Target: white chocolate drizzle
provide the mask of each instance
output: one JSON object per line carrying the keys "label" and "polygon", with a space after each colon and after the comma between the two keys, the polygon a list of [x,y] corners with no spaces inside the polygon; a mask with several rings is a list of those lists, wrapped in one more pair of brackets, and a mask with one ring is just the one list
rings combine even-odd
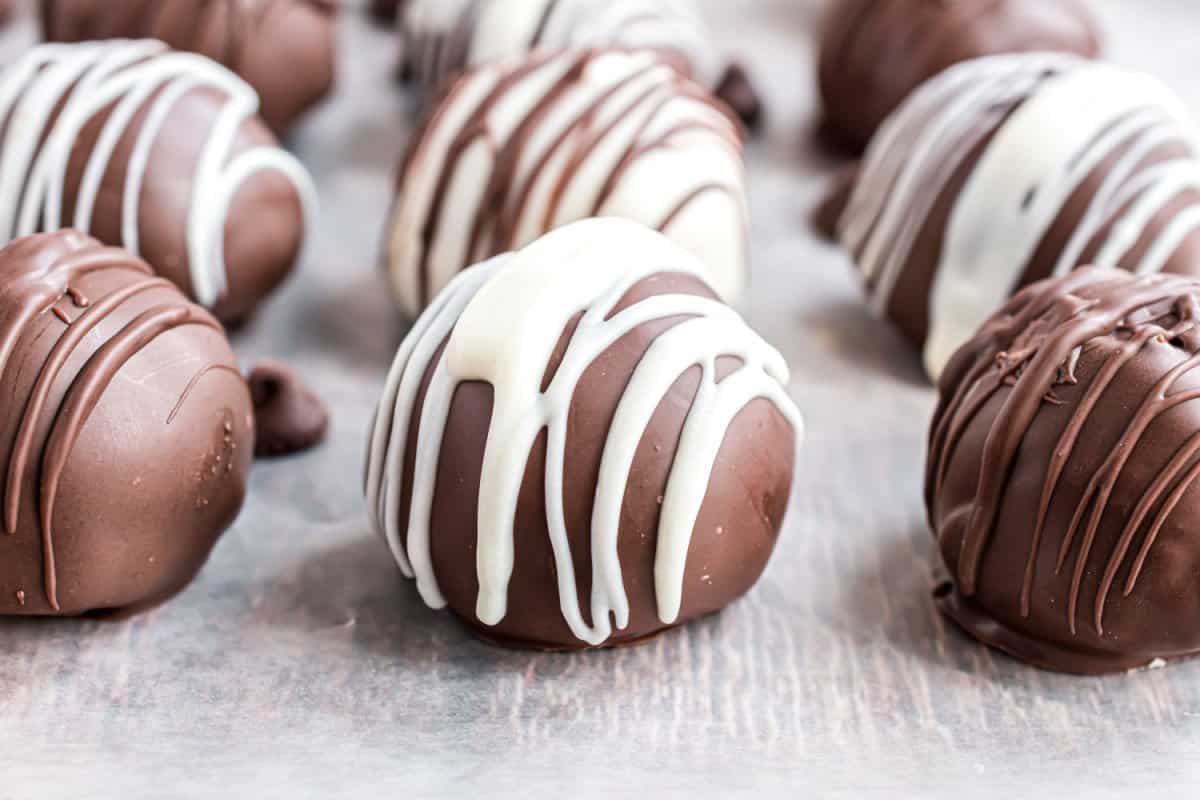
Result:
{"label": "white chocolate drizzle", "polygon": [[[1148,75],[1066,55],[1037,53],[984,57],[951,68],[916,92],[881,128],[864,161],[858,183],[840,223],[839,236],[863,269],[875,311],[883,315],[892,303],[894,290],[910,263],[920,232],[954,175],[982,145],[982,152],[953,203],[929,297],[929,329],[924,354],[927,371],[936,378],[952,354],[1018,287],[1038,248],[1076,190],[1100,165],[1113,161],[1064,250],[1056,256],[1055,275],[1077,268],[1087,248],[1109,226],[1093,264],[1145,273],[1160,271],[1185,238],[1200,229],[1200,205],[1190,203],[1158,230],[1152,244],[1132,255],[1157,218],[1186,190],[1200,190],[1200,133],[1186,108],[1163,84]],[[1165,145],[1181,145],[1191,154],[1145,166],[1146,156]]]}
{"label": "white chocolate drizzle", "polygon": [[[516,555],[513,549],[516,506],[529,454],[542,430],[547,432],[545,487],[547,521],[555,562],[562,615],[574,636],[596,646],[629,624],[630,609],[617,552],[620,512],[637,448],[666,392],[688,370],[698,365],[704,373],[682,431],[664,495],[656,545],[655,588],[658,616],[665,625],[678,620],[688,548],[720,448],[736,415],[755,399],[767,398],[791,425],[799,445],[803,423],[785,388],[789,378],[786,362],[724,303],[704,297],[681,294],[654,295],[609,316],[630,289],[647,277],[664,272],[702,276],[703,267],[670,241],[636,224],[618,219],[592,219],[561,228],[517,253],[503,256],[459,274],[419,319],[397,354],[370,438],[365,491],[372,517],[405,575],[415,577],[421,597],[434,609],[445,605],[431,561],[430,525],[438,461],[455,388],[466,381],[486,381],[494,390],[494,405],[484,454],[478,500],[477,567],[479,586],[476,615],[483,624],[496,625],[506,616],[508,587]],[[606,438],[595,495],[591,531],[592,585],[590,626],[583,620],[563,509],[564,484],[567,416],[579,381],[594,360],[625,334],[652,321],[686,318],[655,339],[630,378]],[[411,419],[420,416],[409,518],[399,519],[401,478]],[[542,392],[542,381],[564,329],[582,313],[549,386]],[[736,358],[741,366],[717,382],[717,359]],[[433,371],[421,408],[415,407],[420,386],[428,371]],[[443,342],[447,344],[440,360],[433,360]]]}
{"label": "white chocolate drizzle", "polygon": [[566,223],[597,216],[619,216],[658,229],[706,263],[705,277],[723,299],[733,301],[741,292],[747,270],[747,214],[740,128],[707,93],[648,52],[582,51],[532,57],[521,61],[493,63],[469,74],[456,84],[415,141],[402,169],[388,237],[387,258],[396,294],[404,310],[413,317],[465,266],[517,248]]}
{"label": "white chocolate drizzle", "polygon": [[[126,167],[121,206],[120,245],[138,256],[140,239],[138,227],[142,191],[155,141],[176,104],[193,89],[213,89],[225,98],[193,169],[179,168],[179,176],[192,181],[186,221],[187,258],[193,293],[198,303],[212,307],[227,290],[224,242],[226,222],[236,193],[248,178],[265,170],[279,173],[295,187],[310,227],[317,199],[311,178],[298,160],[278,147],[256,147],[231,158],[236,138],[244,123],[257,113],[259,101],[253,89],[235,74],[203,56],[170,51],[163,43],[151,40],[116,40],[76,44],[45,44],[32,49],[0,74],[0,118],[6,125],[0,150],[0,240],[6,241],[39,231],[71,227],[87,233],[93,225],[93,212],[115,149],[141,110],[146,109]],[[77,152],[80,133],[96,119],[103,119],[103,127],[86,158],[71,220],[63,217],[68,167]]]}

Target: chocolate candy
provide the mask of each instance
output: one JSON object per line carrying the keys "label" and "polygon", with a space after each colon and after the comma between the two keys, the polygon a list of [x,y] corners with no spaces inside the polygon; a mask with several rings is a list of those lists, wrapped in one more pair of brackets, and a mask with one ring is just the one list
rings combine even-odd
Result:
{"label": "chocolate candy", "polygon": [[1077,673],[1102,673],[1141,667],[1200,652],[1200,486],[1200,282],[1192,278],[1087,268],[1030,286],[993,315],[948,364],[940,384],[941,399],[931,433],[926,487],[930,518],[953,582],[939,590],[943,609],[974,637],[1041,667]]}
{"label": "chocolate candy", "polygon": [[239,77],[200,55],[170,51],[160,41],[139,41],[43,45],[30,50],[0,73],[0,242],[39,231],[73,227],[143,257],[160,273],[227,322],[244,318],[290,271],[298,258],[315,201],[311,179],[297,160],[279,148],[273,136],[256,115],[257,98]]}
{"label": "chocolate candy", "polygon": [[868,151],[838,226],[840,239],[861,268],[873,308],[924,349],[926,368],[936,377],[949,357],[1017,288],[1052,275],[1061,275],[1080,265],[1126,268],[1139,273],[1168,272],[1200,274],[1200,134],[1189,111],[1158,79],[1102,63],[1053,54],[1018,54],[979,59],[953,67],[915,93],[886,123]]}
{"label": "chocolate candy", "polygon": [[475,262],[514,249],[563,224],[594,216],[623,216],[658,229],[700,257],[707,265],[706,277],[721,297],[730,301],[739,295],[746,275],[747,221],[741,139],[738,126],[707,92],[647,52],[581,51],[539,55],[485,65],[456,82],[412,141],[402,165],[387,240],[386,261],[403,310],[415,316],[460,270]]}
{"label": "chocolate candy", "polygon": [[328,94],[335,78],[335,2],[331,0],[40,0],[44,37],[51,42],[74,42],[109,39],[157,38],[177,50],[199,53],[221,63],[247,81],[261,97],[261,116],[276,133],[284,134],[298,117]]}
{"label": "chocolate candy", "polygon": [[676,245],[646,228],[621,219],[594,219],[563,227],[520,251],[471,268],[453,280],[417,322],[396,356],[370,440],[366,487],[370,513],[397,561],[431,607],[448,607],[483,637],[506,644],[553,650],[628,643],[717,610],[748,590],[760,576],[775,545],[789,497],[802,421],[786,392],[787,366],[703,281],[704,266]]}
{"label": "chocolate candy", "polygon": [[694,0],[527,0],[515,3],[508,0],[408,0],[402,25],[405,47],[405,73],[413,78],[424,94],[430,97],[450,79],[465,70],[501,58],[517,58],[537,50],[576,50],[586,48],[615,48],[652,51],[691,78],[728,100],[750,125],[761,115],[761,103],[741,67],[721,58]]}
{"label": "chocolate candy", "polygon": [[840,145],[861,153],[883,121],[919,86],[945,69],[966,60],[1005,53],[1051,51],[1094,57],[1100,52],[1098,27],[1082,0],[840,0],[833,5],[820,47],[819,82],[829,132]]}
{"label": "chocolate candy", "polygon": [[0,371],[5,389],[0,404],[0,457],[5,476],[3,503],[4,532],[0,532],[0,614],[67,615],[106,609],[127,609],[162,600],[184,587],[201,567],[220,534],[236,517],[243,499],[255,439],[251,397],[218,321],[139,259],[71,230],[20,238],[0,251]]}

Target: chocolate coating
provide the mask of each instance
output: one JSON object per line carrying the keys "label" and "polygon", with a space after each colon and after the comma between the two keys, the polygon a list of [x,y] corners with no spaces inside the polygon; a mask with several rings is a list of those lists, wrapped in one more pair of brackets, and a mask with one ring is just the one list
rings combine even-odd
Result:
{"label": "chocolate coating", "polygon": [[840,145],[861,153],[883,121],[921,84],[954,64],[974,58],[1005,53],[1052,51],[1096,57],[1101,49],[1098,26],[1082,0],[841,0],[833,5],[822,39],[819,60],[819,87],[830,133]]}
{"label": "chocolate coating", "polygon": [[863,273],[871,306],[923,349],[926,368],[936,378],[949,356],[1018,288],[1082,265],[1125,268],[1135,272],[1200,273],[1200,131],[1186,106],[1156,78],[1110,65],[1057,54],[1017,54],[978,59],[952,67],[917,90],[883,126],[862,162],[837,225],[838,236]]}
{"label": "chocolate coating", "polygon": [[177,50],[194,52],[209,57],[237,73],[257,91],[261,99],[263,120],[278,134],[284,134],[301,114],[327,96],[335,79],[334,1],[330,0],[41,0],[42,28],[47,42],[79,42],[91,40],[152,38],[160,40]]}
{"label": "chocolate coating", "polygon": [[[468,270],[440,296],[401,348],[373,431],[367,481],[368,505],[403,569],[416,573],[419,590],[431,606],[447,606],[483,637],[509,645],[547,649],[573,649],[629,643],[715,611],[745,593],[759,578],[773,550],[788,502],[801,420],[781,388],[787,372],[781,365],[763,373],[759,355],[769,351],[698,277],[699,264],[657,235],[621,220],[590,220],[560,229],[520,252]],[[595,301],[563,301],[583,273],[596,291]],[[698,355],[665,365],[661,357],[679,342],[685,336]],[[495,547],[512,547],[511,571],[496,585]],[[731,418],[707,404],[718,385],[731,393]],[[674,526],[680,504],[695,503],[695,515]],[[490,334],[504,354],[480,351]],[[525,305],[502,302],[510,290],[523,294]],[[513,434],[546,412],[547,424]],[[561,495],[561,529],[556,529],[553,500]],[[493,372],[490,379],[472,377],[471,364]],[[740,396],[738,386],[758,380],[760,388]],[[643,425],[630,419],[637,406],[646,413]],[[532,406],[511,405],[513,397],[527,397]],[[699,438],[707,440],[713,451],[695,450]],[[631,458],[627,472],[620,468],[622,452]]]}
{"label": "chocolate coating", "polygon": [[68,226],[84,230],[105,242],[131,250],[226,322],[243,319],[288,275],[299,256],[316,197],[309,177],[297,160],[279,148],[273,135],[254,113],[257,102],[251,89],[235,75],[201,56],[170,51],[160,42],[142,40],[38,46],[0,73],[8,104],[0,104],[0,159],[0,240]]}
{"label": "chocolate coating", "polygon": [[1200,281],[1173,276],[1132,276],[1125,272],[1090,268],[1028,287],[994,315],[949,364],[940,385],[941,398],[931,433],[926,489],[931,522],[955,585],[942,601],[942,608],[973,636],[1040,667],[1076,673],[1114,672],[1200,652],[1200,486],[1200,299]]}
{"label": "chocolate coating", "polygon": [[242,505],[253,448],[254,422],[250,396],[219,323],[139,259],[71,230],[21,238],[0,251],[0,371],[5,389],[0,406],[0,463],[4,468],[4,531],[0,531],[0,614],[64,615],[144,606],[172,595],[189,583]]}

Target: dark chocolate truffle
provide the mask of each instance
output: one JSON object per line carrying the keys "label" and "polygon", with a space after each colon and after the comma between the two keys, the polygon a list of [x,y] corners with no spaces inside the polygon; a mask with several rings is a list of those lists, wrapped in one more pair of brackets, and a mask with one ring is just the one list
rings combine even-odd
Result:
{"label": "dark chocolate truffle", "polygon": [[950,66],[971,59],[997,54],[1048,51],[1095,57],[1100,51],[1098,28],[1083,0],[841,0],[833,5],[823,38],[819,60],[819,84],[829,133],[840,145],[861,153],[884,120],[919,86]]}
{"label": "dark chocolate truffle", "polygon": [[1200,371],[1200,281],[1178,276],[1134,276],[1122,271],[1087,268],[1028,287],[994,315],[948,364],[940,385],[941,400],[932,426],[926,486],[930,518],[954,585],[941,593],[943,609],[972,636],[1041,667],[1077,673],[1103,673],[1130,669],[1200,652]]}
{"label": "dark chocolate truffle", "polygon": [[702,88],[646,52],[584,51],[539,54],[491,63],[470,72],[454,83],[424,126],[413,137],[399,173],[396,201],[389,222],[387,261],[398,300],[405,311],[414,317],[453,276],[472,263],[519,247],[563,224],[594,216],[619,216],[656,228],[705,261],[708,280],[724,300],[735,301],[746,281],[748,241],[742,138],[736,121]]}
{"label": "dark chocolate truffle", "polygon": [[257,115],[254,92],[235,74],[199,55],[169,51],[161,42],[143,40],[37,46],[3,70],[0,80],[0,242],[38,231],[73,227],[138,255],[224,321],[241,320],[287,276],[298,258],[315,200],[311,179],[297,160],[283,150]]}
{"label": "dark chocolate truffle", "polygon": [[721,58],[694,0],[527,0],[516,4],[507,0],[407,0],[402,27],[405,49],[405,74],[412,76],[425,94],[429,97],[459,72],[502,58],[519,58],[537,50],[577,50],[585,48],[616,48],[651,51],[709,90],[726,89],[753,123],[761,112],[761,104],[743,70]]}
{"label": "dark chocolate truffle", "polygon": [[158,39],[178,50],[202,54],[233,70],[258,92],[262,102],[261,116],[274,131],[282,135],[301,114],[329,94],[335,77],[334,20],[336,6],[333,0],[41,0],[43,33],[48,42],[74,42],[109,39]]}
{"label": "dark chocolate truffle", "polygon": [[463,271],[422,315],[397,355],[371,436],[366,487],[370,513],[397,561],[431,607],[448,607],[485,638],[511,645],[551,649],[574,649],[631,642],[720,609],[751,588],[769,561],[788,502],[802,420],[785,391],[789,372],[780,355],[751,331],[703,282],[703,267],[683,249],[647,228],[619,219],[591,219],[560,228],[520,251]]}
{"label": "dark chocolate truffle", "polygon": [[1200,274],[1200,133],[1187,107],[1155,77],[1101,63],[1056,54],[1017,54],[978,59],[952,67],[917,91],[887,122],[869,148],[837,227],[840,239],[862,269],[873,310],[895,322],[906,336],[924,348],[925,366],[935,378],[951,354],[1019,287],[1082,265],[1125,268],[1134,271]]}
{"label": "dark chocolate truffle", "polygon": [[0,405],[0,454],[6,475],[3,499],[4,532],[0,532],[0,614],[71,615],[96,610],[129,609],[162,600],[183,588],[201,567],[218,537],[235,518],[243,501],[255,437],[251,399],[219,322],[135,256],[70,230],[21,238],[0,251],[0,368],[4,389]]}

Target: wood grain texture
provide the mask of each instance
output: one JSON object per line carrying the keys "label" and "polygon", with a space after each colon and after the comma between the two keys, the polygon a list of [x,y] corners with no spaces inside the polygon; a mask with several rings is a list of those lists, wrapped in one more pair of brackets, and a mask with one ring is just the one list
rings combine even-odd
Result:
{"label": "wood grain texture", "polygon": [[[341,96],[302,126],[292,144],[317,174],[324,200],[323,231],[301,274],[234,343],[246,365],[266,355],[293,360],[336,409],[328,444],[307,456],[256,466],[249,505],[196,584],[169,605],[127,621],[0,621],[0,798],[399,797],[766,797],[1193,797],[1200,774],[1200,661],[1133,676],[1082,680],[1037,672],[968,642],[936,615],[929,597],[936,562],[920,499],[925,430],[934,400],[912,353],[868,316],[843,256],[813,241],[804,223],[834,167],[808,144],[816,116],[812,33],[822,4],[811,0],[708,0],[728,46],[746,51],[769,99],[768,138],[752,145],[755,283],[745,309],[756,328],[782,348],[794,370],[793,390],[810,428],[793,509],[777,555],[758,589],[727,612],[637,648],[579,656],[535,655],[496,650],[472,640],[449,616],[426,610],[367,528],[358,479],[368,420],[402,330],[374,265],[395,161],[406,135],[404,102],[391,85],[392,37],[354,18],[344,21]],[[1117,59],[1157,70],[1200,109],[1194,45],[1200,14],[1193,0],[1107,0],[1102,3]],[[0,58],[17,51],[33,34],[27,23],[0,38]]]}

